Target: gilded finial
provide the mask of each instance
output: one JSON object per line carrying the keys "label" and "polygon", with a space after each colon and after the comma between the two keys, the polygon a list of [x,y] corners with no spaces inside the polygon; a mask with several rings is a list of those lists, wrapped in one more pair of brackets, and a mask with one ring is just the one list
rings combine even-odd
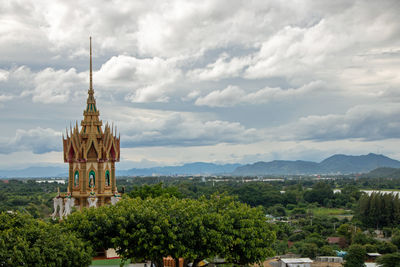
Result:
{"label": "gilded finial", "polygon": [[92,75],[92,42],[91,38],[92,39],[90,35],[90,88],[88,89],[93,90]]}

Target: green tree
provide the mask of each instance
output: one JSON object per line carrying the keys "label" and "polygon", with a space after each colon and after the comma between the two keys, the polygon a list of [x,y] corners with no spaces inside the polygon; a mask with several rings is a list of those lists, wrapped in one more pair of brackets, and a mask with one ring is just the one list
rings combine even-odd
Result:
{"label": "green tree", "polygon": [[115,224],[115,216],[117,215],[115,206],[102,206],[97,208],[90,208],[84,209],[79,212],[74,212],[61,222],[61,226],[68,231],[73,232],[79,237],[90,242],[91,246],[96,250],[101,249],[115,248],[112,238],[118,234]]}
{"label": "green tree", "polygon": [[400,253],[394,253],[392,254],[387,254],[379,257],[376,261],[381,267],[400,267]]}
{"label": "green tree", "polygon": [[372,244],[368,244],[364,245],[364,247],[365,248],[367,253],[374,253],[378,251],[377,248],[377,246]]}
{"label": "green tree", "polygon": [[286,212],[285,208],[280,204],[276,204],[278,205],[275,205],[267,209],[267,212],[272,215],[278,217],[282,217],[287,215]]}
{"label": "green tree", "polygon": [[368,236],[365,234],[361,232],[356,232],[358,233],[354,233],[352,237],[352,244],[359,244],[364,245],[368,243],[374,243],[374,239],[372,237]]}
{"label": "green tree", "polygon": [[204,197],[197,200],[191,199],[178,199],[174,197],[163,196],[155,198],[125,198],[114,206],[95,209],[85,209],[82,213],[72,214],[63,222],[63,226],[71,230],[75,229],[80,236],[99,247],[107,248],[114,247],[123,259],[135,258],[142,260],[150,260],[161,267],[163,257],[169,255],[175,258],[182,257],[193,262],[194,267],[202,259],[218,255],[234,263],[242,265],[260,261],[273,254],[271,247],[275,239],[275,235],[270,226],[266,221],[263,210],[259,208],[252,208],[245,204],[236,201],[231,197],[214,195],[209,200]]}
{"label": "green tree", "polygon": [[391,242],[397,246],[399,250],[400,248],[400,234],[396,234],[392,236],[392,238]]}
{"label": "green tree", "polygon": [[288,249],[288,244],[287,240],[279,240],[275,242],[274,242],[272,247],[276,254],[278,255],[282,255],[287,253]]}
{"label": "green tree", "polygon": [[320,204],[320,205],[324,205],[328,202],[326,201],[333,199],[334,197],[333,191],[329,184],[328,184],[324,182],[319,182],[315,184],[314,185],[311,191],[309,191],[305,192],[304,197],[304,198],[307,202],[312,203],[316,202]]}
{"label": "green tree", "polygon": [[365,266],[364,262],[366,255],[366,251],[364,247],[358,244],[355,244],[350,246],[347,252],[349,253],[345,256],[345,259],[346,261],[344,265],[346,267],[361,267]]}
{"label": "green tree", "polygon": [[303,257],[306,257],[315,258],[318,253],[318,247],[315,243],[311,243],[302,241],[295,243],[291,250],[292,251],[299,254]]}
{"label": "green tree", "polygon": [[392,253],[397,252],[398,249],[397,246],[390,242],[381,242],[378,247],[378,252],[382,254]]}
{"label": "green tree", "polygon": [[357,215],[364,225],[368,227],[372,227],[376,228],[396,225],[400,223],[400,200],[397,195],[389,194],[372,193],[370,196],[364,194],[361,196],[358,204]]}
{"label": "green tree", "polygon": [[131,191],[127,194],[132,198],[140,197],[141,199],[145,199],[149,197],[153,198],[161,196],[173,196],[179,198],[183,197],[182,196],[177,187],[173,186],[165,186],[161,181],[160,183],[153,185],[144,185],[139,187],[135,186],[132,191]]}
{"label": "green tree", "polygon": [[342,236],[346,238],[347,240],[351,240],[351,238],[353,231],[353,227],[350,225],[346,223],[340,225],[338,229],[337,228],[337,233]]}
{"label": "green tree", "polygon": [[58,225],[54,225],[41,221],[30,216],[17,213],[10,214],[6,213],[0,213],[0,266],[87,266],[91,263],[92,249],[86,244],[72,233],[63,231]]}
{"label": "green tree", "polygon": [[323,246],[319,249],[319,253],[318,254],[322,256],[336,256],[336,254],[334,250],[331,246],[325,245]]}
{"label": "green tree", "polygon": [[323,245],[327,244],[326,239],[322,237],[322,236],[317,233],[313,233],[306,236],[305,242],[309,243],[313,243],[317,245],[318,247],[322,247]]}
{"label": "green tree", "polygon": [[264,211],[260,208],[252,208],[248,205],[235,201],[230,197],[220,197],[214,196],[214,198],[210,200],[218,207],[216,211],[217,213],[221,213],[228,224],[225,229],[223,235],[228,238],[228,246],[224,253],[221,255],[230,262],[241,265],[245,265],[251,263],[260,262],[268,256],[272,256],[273,252],[270,247],[276,238],[275,233],[271,231],[271,227],[266,221]]}

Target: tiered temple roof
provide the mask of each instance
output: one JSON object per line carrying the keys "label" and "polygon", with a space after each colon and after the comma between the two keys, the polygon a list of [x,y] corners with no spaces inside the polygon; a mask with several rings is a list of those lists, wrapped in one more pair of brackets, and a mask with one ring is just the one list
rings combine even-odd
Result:
{"label": "tiered temple roof", "polygon": [[104,162],[109,161],[118,162],[120,159],[120,136],[117,137],[117,128],[106,123],[103,132],[102,122],[99,118],[99,111],[96,106],[96,101],[94,97],[94,94],[92,78],[92,57],[91,40],[90,42],[90,84],[88,92],[87,105],[83,113],[84,118],[81,122],[81,129],[79,129],[78,122],[74,127],[70,126],[70,131],[66,130],[66,139],[63,135],[64,162],[85,162],[89,159],[95,159],[99,162]]}

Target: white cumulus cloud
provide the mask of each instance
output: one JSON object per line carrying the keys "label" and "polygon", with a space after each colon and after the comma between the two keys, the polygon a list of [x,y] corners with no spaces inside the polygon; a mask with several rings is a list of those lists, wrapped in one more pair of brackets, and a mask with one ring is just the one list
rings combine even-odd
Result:
{"label": "white cumulus cloud", "polygon": [[32,151],[36,154],[41,154],[53,151],[60,151],[62,147],[61,133],[54,130],[50,128],[44,128],[38,127],[36,128],[27,130],[21,129],[17,130],[14,137],[9,138],[0,140],[0,154],[6,154],[11,153],[17,151]]}
{"label": "white cumulus cloud", "polygon": [[326,89],[326,85],[320,81],[315,81],[298,88],[293,88],[285,89],[273,87],[274,88],[268,87],[252,92],[248,92],[236,86],[231,85],[222,90],[215,90],[203,97],[198,97],[195,102],[195,104],[200,106],[221,107],[228,107],[240,104],[261,104],[274,101],[291,100],[295,100],[302,97],[308,97],[312,92],[321,93]]}

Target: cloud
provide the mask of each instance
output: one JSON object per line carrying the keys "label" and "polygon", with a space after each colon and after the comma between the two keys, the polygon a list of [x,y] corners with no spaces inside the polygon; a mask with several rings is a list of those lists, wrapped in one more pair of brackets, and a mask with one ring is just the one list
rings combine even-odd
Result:
{"label": "cloud", "polygon": [[[240,1],[196,1],[174,1],[161,4],[155,9],[140,17],[138,21],[138,42],[139,50],[144,54],[160,55],[164,57],[187,55],[195,54],[200,55],[205,51],[210,49],[214,49],[240,43],[250,43],[248,37],[252,36],[254,41],[260,33],[256,31],[263,29],[267,23],[263,20],[265,15],[264,11],[268,12],[269,5],[251,4],[244,8]],[[252,17],[251,24],[248,17]]]}
{"label": "cloud", "polygon": [[10,73],[6,70],[0,69],[0,82],[5,81],[7,81],[9,74]]}
{"label": "cloud", "polygon": [[174,112],[124,108],[118,112],[116,123],[122,135],[121,138],[123,147],[140,147],[163,146],[178,146],[176,147],[213,145],[221,143],[250,143],[260,139],[261,137],[255,128],[247,128],[239,123],[219,120],[208,118],[200,114],[184,112]]}
{"label": "cloud", "polygon": [[33,102],[48,103],[64,103],[68,101],[70,97],[74,90],[78,90],[82,88],[85,84],[87,78],[85,73],[77,73],[74,68],[67,70],[55,70],[51,68],[47,68],[35,75],[34,82],[35,87],[33,91],[31,91],[32,97]]}
{"label": "cloud", "polygon": [[394,105],[376,106],[357,106],[350,109],[344,114],[313,115],[302,117],[296,122],[273,129],[273,135],[282,133],[280,139],[287,140],[307,140],[322,141],[352,139],[358,139],[366,141],[390,139],[395,138],[400,138],[400,121],[399,116],[400,108]]}
{"label": "cloud", "polygon": [[13,67],[7,70],[7,79],[0,80],[2,84],[2,91],[6,93],[2,98],[6,98],[8,100],[19,97],[32,97],[32,101],[36,103],[43,103],[47,104],[52,103],[65,103],[78,93],[79,96],[83,86],[87,86],[88,75],[85,73],[79,73],[73,68],[66,70],[61,69],[57,70],[50,68],[35,72],[26,66],[21,66],[19,67]]}
{"label": "cloud", "polygon": [[200,92],[201,91],[194,89],[196,90],[193,90],[187,95],[181,98],[181,100],[186,102],[187,101],[191,101],[197,98],[198,96],[199,98]]}
{"label": "cloud", "polygon": [[7,70],[2,70],[3,78],[4,79],[0,79],[0,83],[2,87],[2,92],[14,96],[18,96],[25,90],[32,89],[32,84],[33,86],[32,80],[34,79],[34,75],[28,67],[24,66],[20,66],[18,67],[12,67]]}
{"label": "cloud", "polygon": [[322,18],[314,25],[303,27],[299,25],[293,26],[287,26],[274,34],[267,40],[263,42],[259,52],[255,53],[253,57],[253,64],[248,67],[245,72],[245,77],[251,79],[281,76],[287,77],[298,82],[306,82],[311,78],[328,79],[340,74],[343,68],[355,66],[359,61],[356,55],[361,51],[367,51],[383,45],[395,38],[400,32],[400,25],[392,20],[396,12],[394,8],[400,6],[388,0],[382,6],[373,4],[365,4],[357,2],[340,13],[333,13]]}
{"label": "cloud", "polygon": [[125,100],[135,103],[157,102],[168,102],[169,98],[169,97],[165,96],[165,90],[164,86],[160,85],[150,85],[140,88],[138,88],[135,93],[130,94],[126,95]]}
{"label": "cloud", "polygon": [[229,60],[228,59],[229,57],[227,53],[224,53],[213,63],[208,64],[205,68],[200,68],[191,70],[187,73],[188,77],[194,80],[202,81],[206,80],[213,80],[217,81],[226,78],[241,76],[240,75],[245,67],[250,64],[250,57],[240,57],[242,58],[235,57]]}
{"label": "cloud", "polygon": [[53,151],[60,151],[62,144],[61,133],[49,128],[45,128],[37,127],[37,128],[26,130],[22,129],[18,129],[14,137],[7,139],[0,140],[0,154],[8,154],[17,151],[32,151],[36,154],[40,154],[47,153]]}
{"label": "cloud", "polygon": [[195,104],[200,106],[204,105],[212,107],[224,107],[233,106],[241,102],[241,98],[245,96],[245,92],[243,90],[236,86],[229,86],[223,90],[219,90],[213,91],[207,95],[203,97],[199,97],[195,102]]}
{"label": "cloud", "polygon": [[113,88],[117,86],[125,88],[125,91],[134,91],[126,95],[125,99],[132,102],[166,102],[168,99],[168,95],[174,90],[171,85],[179,79],[181,75],[181,70],[176,65],[177,63],[175,59],[165,60],[157,57],[140,59],[133,57],[120,55],[122,56],[113,57],[101,66],[100,70],[96,72],[94,77],[99,84],[104,87],[109,86]]}
{"label": "cloud", "polygon": [[14,98],[13,96],[9,95],[0,95],[0,103],[3,102],[9,101],[10,100]]}
{"label": "cloud", "polygon": [[[247,2],[232,0],[212,1],[125,1],[57,1],[21,1],[1,1],[0,80],[1,122],[5,129],[1,146],[8,151],[15,149],[7,144],[14,142],[16,152],[34,148],[17,144],[15,133],[21,129],[56,127],[62,129],[66,121],[80,118],[88,86],[88,37],[93,35],[94,69],[94,84],[102,119],[107,114],[112,121],[116,118],[127,147],[153,151],[145,157],[151,160],[162,150],[170,153],[163,158],[171,161],[178,157],[195,159],[197,151],[203,151],[202,159],[235,160],[228,155],[235,153],[264,154],[277,157],[287,142],[293,142],[285,155],[293,153],[297,141],[305,145],[297,151],[325,146],[327,142],[341,142],[340,150],[352,147],[351,142],[358,142],[354,151],[359,151],[363,143],[369,149],[373,140],[386,145],[386,151],[390,151],[397,130],[396,105],[399,99],[400,44],[399,1],[296,1],[286,5],[277,0],[266,1],[258,0]],[[333,145],[323,151],[333,151],[337,147]],[[28,136],[28,130],[23,130],[22,136]],[[265,146],[275,153],[267,154]],[[143,107],[134,112],[131,107]],[[267,140],[260,146],[259,140]],[[22,102],[26,109],[19,108]]]}
{"label": "cloud", "polygon": [[274,88],[267,87],[253,92],[247,92],[236,86],[229,86],[222,90],[213,91],[205,96],[196,99],[195,104],[200,106],[221,107],[228,107],[240,104],[261,104],[274,101],[284,101],[298,99],[301,97],[306,97],[312,92],[320,93],[326,90],[326,85],[320,81],[315,81],[298,88],[292,88],[288,89]]}
{"label": "cloud", "polygon": [[169,83],[175,81],[180,75],[180,71],[176,66],[176,60],[174,59],[165,60],[157,57],[141,59],[129,56],[121,55],[119,56],[114,56],[102,65],[99,71],[95,73],[96,81],[103,85],[118,84],[125,84],[126,82],[139,84],[160,83]]}

